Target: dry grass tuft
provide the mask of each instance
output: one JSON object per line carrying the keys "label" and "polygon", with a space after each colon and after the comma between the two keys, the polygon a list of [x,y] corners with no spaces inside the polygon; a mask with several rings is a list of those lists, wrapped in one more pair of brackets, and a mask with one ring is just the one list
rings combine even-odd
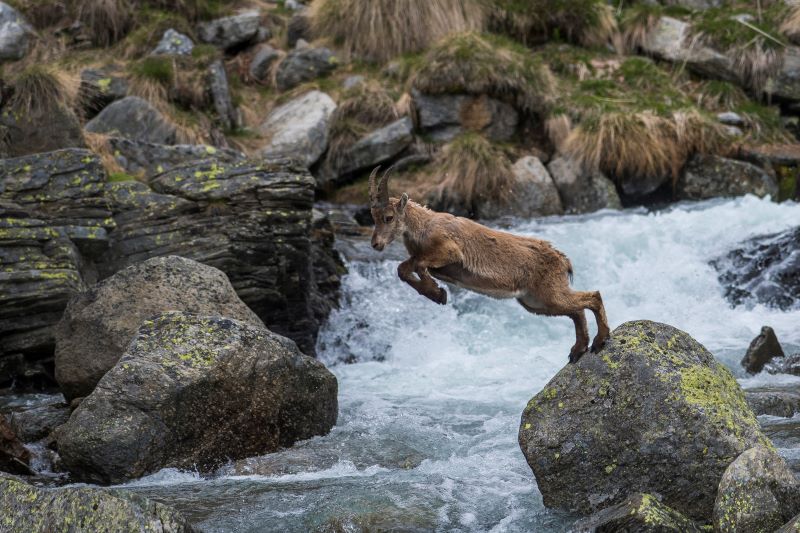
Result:
{"label": "dry grass tuft", "polygon": [[311,7],[312,30],[314,35],[321,37],[329,37],[348,54],[370,62],[382,62],[403,54],[421,51],[450,33],[482,29],[484,25],[484,11],[480,2],[475,0],[315,0]]}
{"label": "dry grass tuft", "polygon": [[470,32],[449,36],[430,50],[422,60],[422,65],[415,73],[412,83],[414,87],[424,93],[431,94],[464,93],[489,96],[506,102],[526,114],[545,116],[551,106],[556,88],[555,81],[548,67],[527,49],[507,39],[501,37]]}
{"label": "dry grass tuft", "polygon": [[566,154],[580,162],[585,168],[598,169],[609,175],[617,177],[671,176],[676,181],[680,171],[689,157],[695,153],[709,153],[719,150],[726,138],[723,126],[696,111],[675,111],[670,117],[660,116],[650,111],[635,113],[606,113],[584,121],[574,129],[565,142],[564,149]]}
{"label": "dry grass tuft", "polygon": [[124,0],[80,0],[77,11],[79,20],[88,30],[91,40],[95,45],[103,47],[109,46],[117,42],[127,35],[134,25],[134,9],[131,2]]}
{"label": "dry grass tuft", "polygon": [[621,29],[623,50],[630,53],[633,53],[641,48],[648,38],[649,34],[656,26],[663,13],[661,5],[637,4],[630,9],[626,11],[621,21]]}
{"label": "dry grass tuft", "polygon": [[84,136],[89,150],[100,157],[103,166],[108,174],[121,173],[126,172],[120,165],[114,156],[113,150],[110,145],[109,140],[110,136],[106,134],[96,133],[85,131]]}
{"label": "dry grass tuft", "polygon": [[792,43],[800,45],[800,2],[796,1],[788,6],[788,12],[779,29]]}
{"label": "dry grass tuft", "polygon": [[78,77],[48,65],[33,64],[21,71],[12,82],[12,94],[8,106],[17,113],[28,114],[34,112],[51,110],[61,106],[72,108],[77,100],[80,81]]}
{"label": "dry grass tuft", "polygon": [[545,129],[548,139],[558,154],[563,152],[564,145],[573,128],[572,119],[566,114],[559,113],[548,118],[545,122]]}

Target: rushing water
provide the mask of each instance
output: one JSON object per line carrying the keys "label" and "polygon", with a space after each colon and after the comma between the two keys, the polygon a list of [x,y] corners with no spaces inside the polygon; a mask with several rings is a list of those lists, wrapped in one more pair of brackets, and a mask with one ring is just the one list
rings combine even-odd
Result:
{"label": "rushing water", "polygon": [[[332,315],[320,338],[320,355],[339,379],[340,422],[330,435],[303,443],[260,466],[258,461],[226,468],[211,478],[168,470],[124,486],[175,506],[208,531],[308,531],[323,525],[346,527],[350,522],[381,529],[399,525],[424,531],[564,531],[575,518],[545,509],[531,472],[517,445],[518,420],[527,401],[564,365],[575,335],[570,319],[531,316],[513,301],[499,301],[451,288],[449,305],[442,307],[422,298],[395,276],[397,260],[380,261],[352,261],[344,285],[343,307]],[[800,206],[748,198],[680,206],[653,214],[640,210],[513,223],[510,231],[547,238],[571,257],[575,267],[575,288],[602,291],[612,328],[633,318],[667,322],[692,334],[734,370],[747,345],[765,323],[774,327],[786,349],[800,348],[800,311],[781,312],[760,306],[729,308],[709,261],[750,237],[800,225]],[[755,384],[788,378],[758,377]]]}

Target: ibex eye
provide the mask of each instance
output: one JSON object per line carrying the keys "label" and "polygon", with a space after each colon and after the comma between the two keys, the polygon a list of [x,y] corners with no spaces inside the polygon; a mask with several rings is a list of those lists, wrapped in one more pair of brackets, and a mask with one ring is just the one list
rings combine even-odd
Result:
{"label": "ibex eye", "polygon": [[387,223],[391,223],[393,219],[393,216],[386,216],[385,218],[385,222]]}

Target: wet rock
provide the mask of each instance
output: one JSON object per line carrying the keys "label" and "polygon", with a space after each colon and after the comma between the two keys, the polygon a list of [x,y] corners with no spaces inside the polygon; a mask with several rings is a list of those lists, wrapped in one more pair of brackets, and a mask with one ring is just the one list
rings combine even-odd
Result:
{"label": "wet rock", "polygon": [[575,523],[569,533],[595,533],[610,532],[643,533],[653,532],[666,533],[672,532],[679,533],[699,533],[705,530],[697,524],[680,513],[663,504],[655,497],[649,494],[635,494],[619,504],[609,507]]}
{"label": "wet rock", "polygon": [[739,81],[734,66],[734,61],[724,54],[693,39],[690,34],[691,30],[689,23],[670,17],[665,16],[660,18],[654,29],[650,31],[642,46],[643,50],[647,53],[670,62],[687,66],[691,70],[705,76],[735,82]]}
{"label": "wet rock", "polygon": [[481,218],[497,218],[503,216],[534,217],[564,214],[558,190],[549,173],[539,159],[533,156],[527,156],[518,160],[513,166],[514,183],[507,202],[492,204],[483,203],[479,210]]}
{"label": "wet rock", "polygon": [[326,150],[329,136],[329,119],[336,107],[335,102],[326,94],[319,91],[311,91],[273,110],[261,128],[261,132],[268,141],[261,153],[267,158],[284,157],[296,159],[307,166],[313,165]]}
{"label": "wet rock", "polygon": [[24,446],[15,433],[4,416],[0,413],[0,472],[7,472],[15,474],[31,474],[30,464],[31,454]]}
{"label": "wet rock", "polygon": [[223,61],[220,59],[215,61],[210,65],[208,75],[208,84],[218,122],[224,129],[229,131],[241,128],[242,123],[240,114],[233,104],[231,97],[230,89]]}
{"label": "wet rock", "polygon": [[319,231],[312,219],[315,181],[305,168],[283,161],[244,161],[229,163],[216,160],[200,160],[159,174],[151,180],[152,189],[140,183],[124,182],[109,184],[109,197],[115,212],[117,228],[113,233],[109,253],[103,257],[101,276],[106,277],[132,264],[154,257],[169,255],[179,255],[216,267],[226,273],[238,295],[274,332],[293,338],[306,353],[313,354],[318,328],[338,299],[339,276],[344,272],[330,241],[316,239]]}
{"label": "wet rock", "polygon": [[789,520],[800,511],[800,484],[783,459],[773,450],[760,445],[744,452],[728,466],[721,480],[714,508],[713,520],[715,531],[728,532],[754,533],[758,532],[771,533]]}
{"label": "wet rock", "polygon": [[412,96],[417,119],[418,128],[437,141],[450,141],[465,131],[478,131],[495,141],[507,141],[514,135],[519,121],[518,113],[512,106],[483,95],[426,95],[413,89]]}
{"label": "wet rock", "polygon": [[124,98],[127,94],[129,86],[127,81],[111,72],[105,70],[91,69],[87,69],[81,72],[80,97],[82,107],[87,117],[92,118],[103,109],[114,101]]}
{"label": "wet rock", "polygon": [[10,426],[22,442],[32,442],[40,440],[48,436],[57,427],[65,423],[68,419],[71,411],[67,404],[54,404],[41,406],[21,411],[16,411],[10,414]]}
{"label": "wet rock", "polygon": [[769,444],[734,377],[701,345],[687,334],[670,326],[647,321],[624,323],[614,331],[605,347],[598,354],[586,354],[575,364],[566,365],[528,404],[522,416],[519,434],[520,447],[534,473],[546,506],[589,513],[619,502],[638,492],[660,495],[664,504],[694,520],[711,519],[716,491],[725,469],[740,453],[760,443]]}
{"label": "wet rock", "polygon": [[245,160],[244,154],[235,150],[204,145],[165,145],[114,137],[108,140],[111,150],[114,154],[116,162],[130,174],[151,177],[191,162],[213,158],[221,162],[227,163]]}
{"label": "wet rock", "polygon": [[178,533],[192,533],[196,531],[184,517],[170,507],[150,500],[131,492],[119,490],[105,490],[83,487],[71,487],[56,489],[39,488],[9,476],[0,476],[0,508],[2,515],[0,522],[4,531],[34,532],[55,531],[111,531],[128,532],[151,531]]}
{"label": "wet rock", "polygon": [[265,329],[224,317],[206,317],[173,311],[145,321],[123,356],[72,414],[69,421],[55,433],[64,466],[78,479],[106,483],[114,483],[142,476],[166,467],[207,469],[218,466],[226,461],[271,452],[291,445],[296,441],[327,433],[335,423],[337,415],[337,385],[335,377],[319,362],[300,353],[294,343]]}
{"label": "wet rock", "polygon": [[133,96],[128,96],[111,104],[105,108],[94,118],[86,124],[85,129],[90,132],[114,135],[141,141],[159,144],[174,144],[176,137],[176,128],[156,109],[144,99]]}
{"label": "wet rock", "polygon": [[794,46],[786,46],[783,51],[783,60],[779,71],[776,76],[769,80],[766,86],[766,92],[774,98],[794,102],[800,101],[800,47]]}
{"label": "wet rock", "polygon": [[747,162],[733,160],[711,155],[695,155],[690,159],[676,185],[676,194],[678,198],[696,200],[718,197],[727,197],[751,194],[761,197],[768,195],[776,199],[779,191],[775,175]]}
{"label": "wet rock", "polygon": [[276,86],[281,91],[286,91],[303,83],[326,75],[334,70],[339,64],[338,59],[330,49],[323,47],[319,48],[305,48],[292,50],[278,66],[276,73]]}
{"label": "wet rock", "polygon": [[613,183],[599,171],[589,172],[583,170],[578,163],[570,159],[562,157],[557,157],[548,164],[547,168],[559,192],[564,210],[568,213],[587,213],[603,209],[621,209],[621,201]]}
{"label": "wet rock", "polygon": [[265,44],[260,46],[250,63],[248,72],[251,78],[260,82],[264,82],[268,80],[273,63],[281,57],[281,53],[270,45]]}
{"label": "wet rock", "polygon": [[5,61],[14,61],[22,59],[27,53],[34,34],[34,30],[21,14],[6,3],[0,2],[0,62]]}
{"label": "wet rock", "polygon": [[17,157],[68,148],[82,148],[86,146],[79,120],[71,109],[57,102],[34,102],[30,109],[16,109],[12,106],[5,106],[0,114],[0,128],[3,132],[3,140],[0,144],[0,157]]}
{"label": "wet rock", "polygon": [[762,370],[765,364],[769,363],[774,357],[784,357],[784,352],[772,328],[768,326],[763,326],[759,335],[752,340],[741,364],[749,374],[756,374]]}
{"label": "wet rock", "polygon": [[218,315],[236,319],[255,326],[263,327],[263,323],[239,298],[224,273],[217,269],[182,257],[168,256],[149,259],[124,269],[71,299],[61,320],[56,328],[55,371],[56,378],[66,399],[89,395],[103,375],[116,364],[144,320],[160,313],[173,310],[204,315]]}
{"label": "wet rock", "polygon": [[766,371],[771,374],[776,374],[780,373],[800,376],[800,353],[795,354],[772,361],[765,366]]}
{"label": "wet rock", "polygon": [[370,168],[391,159],[407,148],[413,142],[413,125],[410,118],[404,117],[366,135],[360,139],[349,148],[334,162],[327,158],[317,174],[317,181],[320,186],[327,186],[333,183],[342,183],[348,177],[359,170]]}
{"label": "wet rock", "polygon": [[338,511],[311,530],[315,533],[333,533],[350,532],[357,533],[380,532],[424,533],[437,530],[440,520],[429,508],[424,508],[384,506],[378,507],[372,504],[369,511],[358,512]]}
{"label": "wet rock", "polygon": [[164,33],[156,47],[151,53],[151,55],[191,55],[194,45],[193,41],[186,35],[180,33],[172,28],[168,28]]}
{"label": "wet rock", "polygon": [[242,46],[256,37],[260,26],[260,14],[256,11],[248,11],[239,14],[214,20],[200,24],[197,29],[197,35],[201,41],[212,44],[220,48],[227,49]]}
{"label": "wet rock", "polygon": [[762,387],[746,390],[745,395],[747,403],[756,415],[768,415],[788,418],[794,416],[795,413],[800,412],[800,390],[796,387]]}
{"label": "wet rock", "polygon": [[718,270],[720,284],[725,288],[725,296],[734,305],[756,302],[786,310],[796,308],[800,303],[800,227],[779,234],[757,237],[746,241],[739,247],[710,263]]}

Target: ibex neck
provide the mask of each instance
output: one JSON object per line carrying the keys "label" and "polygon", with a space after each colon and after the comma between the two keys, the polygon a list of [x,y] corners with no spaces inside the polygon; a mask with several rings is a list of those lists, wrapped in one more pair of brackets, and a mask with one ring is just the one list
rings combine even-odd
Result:
{"label": "ibex neck", "polygon": [[409,201],[405,209],[405,228],[403,237],[407,243],[418,243],[425,230],[426,224],[433,212],[413,201]]}

